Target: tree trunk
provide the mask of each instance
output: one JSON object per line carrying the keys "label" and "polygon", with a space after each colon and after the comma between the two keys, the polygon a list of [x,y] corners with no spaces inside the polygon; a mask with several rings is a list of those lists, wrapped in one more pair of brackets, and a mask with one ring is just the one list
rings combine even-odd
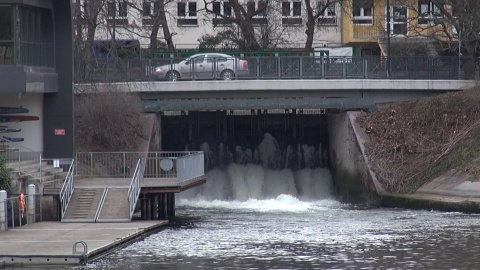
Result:
{"label": "tree trunk", "polygon": [[260,45],[258,43],[256,39],[253,25],[251,21],[247,21],[243,20],[240,26],[240,30],[244,39],[243,49],[241,45],[241,50],[258,50],[260,49]]}
{"label": "tree trunk", "polygon": [[307,20],[306,25],[307,29],[305,31],[305,35],[306,33],[307,37],[305,45],[305,50],[309,51],[310,50],[312,49],[314,35],[315,25],[315,17],[313,13],[313,8],[312,8],[310,0],[305,0],[306,11],[307,15]]}

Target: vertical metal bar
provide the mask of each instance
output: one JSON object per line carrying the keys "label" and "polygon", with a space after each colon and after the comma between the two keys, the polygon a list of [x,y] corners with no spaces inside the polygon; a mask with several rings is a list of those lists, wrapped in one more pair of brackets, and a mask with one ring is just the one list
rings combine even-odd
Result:
{"label": "vertical metal bar", "polygon": [[389,78],[390,80],[391,74],[391,67],[390,63],[391,45],[390,37],[391,33],[391,27],[390,23],[391,18],[390,7],[390,0],[387,0],[387,12],[386,16],[387,22],[387,78]]}
{"label": "vertical metal bar", "polygon": [[256,66],[256,78],[257,80],[260,79],[260,67],[259,56],[258,56],[254,59],[256,59],[255,68]]}
{"label": "vertical metal bar", "polygon": [[277,56],[277,61],[278,65],[277,63],[278,75],[278,79],[281,79],[281,56]]}
{"label": "vertical metal bar", "polygon": [[303,78],[303,55],[301,55],[299,59],[299,66],[300,64],[299,68],[300,74],[300,78]]}

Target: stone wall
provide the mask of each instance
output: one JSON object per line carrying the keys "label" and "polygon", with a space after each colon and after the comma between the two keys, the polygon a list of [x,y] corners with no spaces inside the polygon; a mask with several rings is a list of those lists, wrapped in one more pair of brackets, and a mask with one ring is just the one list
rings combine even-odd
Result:
{"label": "stone wall", "polygon": [[332,113],[328,115],[329,156],[331,163],[331,170],[334,181],[336,192],[342,200],[350,202],[358,202],[362,203],[375,204],[379,203],[378,191],[381,191],[381,187],[377,186],[368,168],[361,144],[352,124],[356,116],[354,112],[342,112],[337,114]]}

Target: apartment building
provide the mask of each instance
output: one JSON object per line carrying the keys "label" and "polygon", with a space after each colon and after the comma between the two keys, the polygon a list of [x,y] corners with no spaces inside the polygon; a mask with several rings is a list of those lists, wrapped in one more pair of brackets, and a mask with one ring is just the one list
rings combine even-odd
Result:
{"label": "apartment building", "polygon": [[[394,44],[403,42],[420,43],[429,50],[429,54],[435,54],[435,50],[428,36],[441,35],[441,26],[432,27],[442,16],[439,8],[431,0],[389,0],[389,5],[387,9],[387,0],[316,0],[310,2],[315,12],[320,13],[316,21],[312,48],[348,46],[353,48],[353,55],[387,55],[387,33],[390,32],[390,41]],[[177,50],[198,48],[200,38],[206,35],[213,35],[229,29],[239,31],[237,26],[224,18],[236,16],[229,0],[165,0],[166,22],[170,31],[170,37],[164,37],[161,27],[157,39],[163,42],[171,38]],[[99,26],[95,33],[95,38],[99,40],[124,39],[131,40],[138,40],[143,48],[149,47],[149,39],[154,23],[154,19],[158,0],[107,0],[99,16]],[[253,21],[257,36],[268,34],[271,41],[268,45],[272,48],[301,49],[305,47],[306,38],[307,6],[305,0],[283,0],[281,1],[270,1],[266,10],[255,15]],[[254,11],[262,4],[262,0],[243,0],[242,4],[247,12]],[[86,13],[87,0],[82,0],[81,10]],[[391,16],[387,22],[387,10]]]}
{"label": "apartment building", "polygon": [[[427,0],[389,0],[389,5],[387,8],[387,0],[352,0],[351,3],[344,5],[342,20],[342,44],[346,46],[352,46],[357,55],[388,55],[386,46],[388,34],[390,32],[390,42],[394,44],[401,43],[418,44],[422,44],[429,50],[428,54],[436,54],[435,49],[431,43],[431,37],[435,36],[435,40],[448,40],[443,36],[446,34],[442,24],[438,24],[442,19],[443,15],[440,7],[436,6],[433,1]],[[447,29],[451,34],[455,34],[454,28]],[[444,6],[442,10],[449,10],[449,6]],[[390,17],[387,21],[387,11],[389,10]]]}
{"label": "apartment building", "polygon": [[[224,1],[184,0],[175,0],[173,1],[165,1],[166,22],[170,30],[171,36],[164,37],[161,27],[158,33],[158,40],[165,42],[167,38],[172,38],[176,49],[196,49],[199,45],[199,39],[206,35],[214,35],[222,31],[230,30],[238,31],[238,27],[224,18],[235,16],[235,11],[228,0]],[[154,26],[156,6],[159,1],[151,0],[118,0],[116,1],[107,1],[99,15],[99,26],[95,33],[95,39],[99,40],[118,39],[128,39],[139,40],[142,47],[149,47],[149,37]],[[255,15],[252,20],[257,35],[265,37],[269,39],[267,47],[272,48],[304,48],[306,39],[305,28],[307,17],[305,2],[301,0],[286,0],[282,1],[271,1],[265,10]],[[322,0],[320,1],[311,1],[315,14],[320,12],[316,24],[313,42],[313,47],[341,46],[341,6],[338,0]],[[240,0],[246,12],[255,12],[263,2],[259,0]],[[84,15],[88,10],[89,2],[97,0],[83,0],[80,9]],[[329,2],[335,2],[323,10],[318,10]]]}

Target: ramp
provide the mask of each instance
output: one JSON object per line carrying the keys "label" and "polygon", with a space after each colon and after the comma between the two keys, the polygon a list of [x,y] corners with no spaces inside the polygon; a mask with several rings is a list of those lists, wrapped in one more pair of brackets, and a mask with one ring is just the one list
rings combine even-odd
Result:
{"label": "ramp", "polygon": [[105,196],[106,188],[75,188],[70,201],[67,207],[64,218],[63,217],[62,222],[95,222],[96,217]]}
{"label": "ramp", "polygon": [[102,206],[99,214],[95,222],[130,222],[129,211],[129,204],[127,198],[128,192],[128,188],[114,188],[110,187],[107,192]]}

